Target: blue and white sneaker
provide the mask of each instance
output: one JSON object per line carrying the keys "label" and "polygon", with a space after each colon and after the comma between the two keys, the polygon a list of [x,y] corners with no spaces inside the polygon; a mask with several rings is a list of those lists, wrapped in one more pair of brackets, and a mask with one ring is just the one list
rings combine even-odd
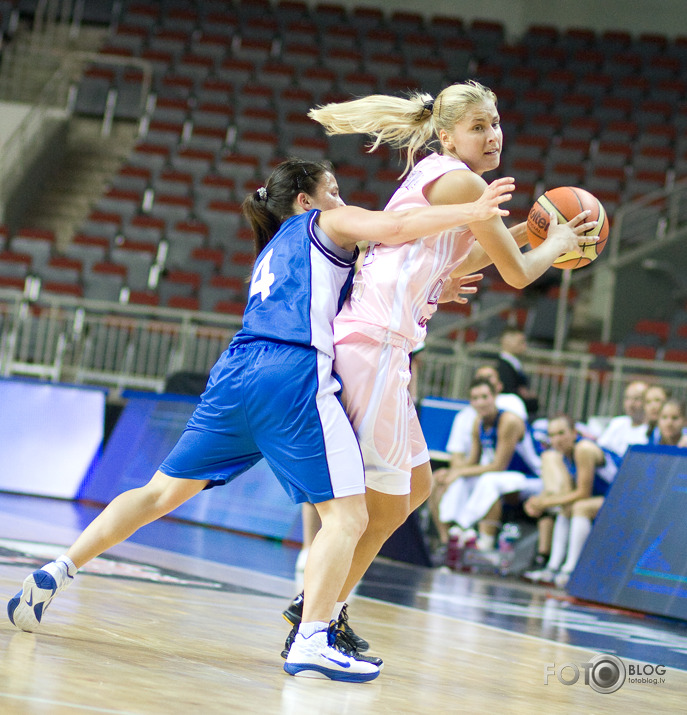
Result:
{"label": "blue and white sneaker", "polygon": [[47,608],[56,594],[63,590],[72,582],[74,577],[70,575],[68,565],[63,561],[59,560],[50,563],[29,575],[24,581],[22,590],[8,602],[7,610],[9,619],[16,627],[22,630],[31,632],[38,627]]}
{"label": "blue and white sneaker", "polygon": [[284,668],[285,672],[296,677],[324,678],[348,682],[365,682],[373,680],[379,676],[380,668],[372,663],[360,660],[351,655],[345,654],[335,648],[336,632],[336,625],[333,621],[327,631],[319,631],[307,638],[298,632],[288,653]]}
{"label": "blue and white sneaker", "polygon": [[[369,643],[364,639],[355,633],[348,622],[347,604],[344,604],[339,617],[337,625],[338,629],[345,634],[347,642],[351,641],[358,653],[363,653],[369,649]],[[293,600],[288,607],[282,614],[285,620],[291,625],[296,627],[301,623],[304,604],[304,593],[302,590]]]}

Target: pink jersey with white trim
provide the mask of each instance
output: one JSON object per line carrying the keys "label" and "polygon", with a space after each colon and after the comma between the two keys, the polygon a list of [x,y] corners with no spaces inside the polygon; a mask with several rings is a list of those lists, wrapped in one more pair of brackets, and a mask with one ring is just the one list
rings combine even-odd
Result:
{"label": "pink jersey with white trim", "polygon": [[[334,320],[335,342],[352,333],[361,333],[382,341],[388,331],[406,338],[410,343],[411,349],[424,340],[426,333],[426,324],[436,310],[438,300],[445,281],[451,273],[467,256],[475,240],[467,225],[459,227],[397,246],[369,244],[362,267],[355,277],[350,297]],[[400,210],[430,206],[424,194],[424,187],[449,171],[470,169],[463,162],[454,158],[434,153],[419,162],[390,199],[385,210]]]}

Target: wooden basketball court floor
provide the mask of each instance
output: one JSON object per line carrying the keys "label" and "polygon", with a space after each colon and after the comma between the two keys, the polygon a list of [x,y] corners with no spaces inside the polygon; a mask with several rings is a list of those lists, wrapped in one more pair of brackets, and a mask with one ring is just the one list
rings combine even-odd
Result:
{"label": "wooden basketball court floor", "polygon": [[[0,714],[136,713],[251,713],[293,715],[407,713],[675,713],[687,711],[687,624],[571,602],[562,591],[531,586],[515,579],[448,573],[378,559],[348,605],[352,624],[386,663],[379,678],[368,684],[354,684],[290,677],[283,672],[280,651],[289,628],[280,614],[295,593],[293,571],[297,549],[266,540],[165,520],[142,529],[135,537],[93,562],[53,603],[37,633],[20,632],[0,613]],[[0,588],[5,601],[15,594],[27,573],[63,552],[98,510],[55,500],[0,494]],[[617,692],[601,694],[584,682],[584,665],[600,654],[615,655],[628,665],[663,665],[662,672],[634,683],[629,676]],[[557,679],[572,681],[577,668],[580,680],[567,686]]]}

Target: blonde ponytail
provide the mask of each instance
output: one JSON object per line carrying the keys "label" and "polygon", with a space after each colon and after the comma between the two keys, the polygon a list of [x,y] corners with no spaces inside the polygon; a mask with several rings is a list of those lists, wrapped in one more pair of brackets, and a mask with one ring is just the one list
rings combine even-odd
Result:
{"label": "blonde ponytail", "polygon": [[434,99],[428,93],[414,92],[407,98],[384,95],[373,95],[341,103],[332,103],[309,110],[308,116],[322,125],[328,135],[351,134],[366,134],[373,139],[368,151],[374,152],[383,142],[401,150],[406,149],[406,165],[402,175],[406,174],[414,165],[417,152],[428,147],[438,136],[441,129],[451,133],[457,121],[463,118],[471,105],[484,101],[493,101],[496,105],[496,96],[491,90],[473,81],[446,86]]}
{"label": "blonde ponytail", "polygon": [[308,116],[322,125],[328,135],[351,134],[367,134],[373,139],[369,151],[374,152],[382,142],[399,149],[407,149],[405,173],[414,165],[415,154],[430,142],[434,134],[431,111],[428,107],[433,100],[431,95],[415,92],[408,99],[384,95],[370,95],[366,97],[341,103],[331,103],[309,111]]}

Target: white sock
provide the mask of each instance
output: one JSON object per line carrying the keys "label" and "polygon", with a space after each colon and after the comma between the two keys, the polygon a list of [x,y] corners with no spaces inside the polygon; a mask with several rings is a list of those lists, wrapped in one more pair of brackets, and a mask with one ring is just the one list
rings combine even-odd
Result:
{"label": "white sock", "polygon": [[337,602],[334,607],[331,620],[338,622],[341,612],[343,608],[346,604],[345,600],[344,602]]}
{"label": "white sock", "polygon": [[573,572],[575,567],[592,527],[592,522],[588,517],[582,516],[573,516],[571,520],[570,529],[570,535],[567,556],[565,563],[562,567],[562,571],[569,573]]}
{"label": "white sock", "polygon": [[329,624],[325,622],[320,622],[316,621],[306,623],[302,622],[299,626],[298,633],[302,635],[304,638],[308,638],[317,632],[322,631],[327,631]]}
{"label": "white sock", "polygon": [[547,568],[556,571],[560,568],[566,556],[570,526],[570,518],[559,513],[555,520],[552,538],[552,549]]}
{"label": "white sock", "polygon": [[68,575],[73,578],[77,574],[78,570],[70,558],[65,555],[61,555],[56,561],[60,562],[60,561],[65,563],[67,567]]}
{"label": "white sock", "polygon": [[493,534],[479,534],[477,541],[477,548],[482,551],[489,551],[494,549],[496,536]]}
{"label": "white sock", "polygon": [[[69,573],[69,564],[61,558],[57,560],[44,565],[41,570],[50,574],[55,580],[58,592],[63,590],[65,588],[72,582],[73,578]],[[75,566],[70,562],[75,574]]]}

